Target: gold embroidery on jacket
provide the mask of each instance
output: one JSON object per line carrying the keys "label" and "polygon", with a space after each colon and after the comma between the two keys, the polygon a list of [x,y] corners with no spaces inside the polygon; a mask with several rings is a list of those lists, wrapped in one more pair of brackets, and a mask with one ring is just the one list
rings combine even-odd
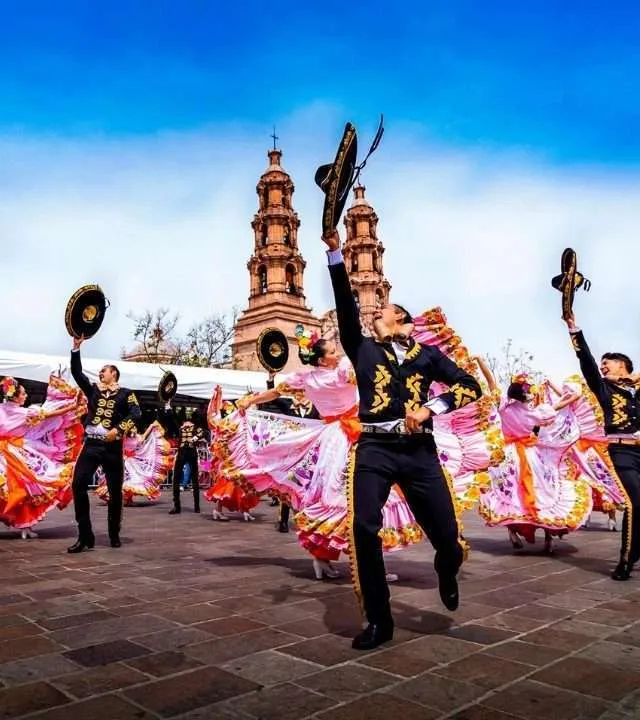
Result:
{"label": "gold embroidery on jacket", "polygon": [[456,382],[450,389],[454,396],[454,408],[457,409],[461,408],[474,401],[479,397],[476,391],[472,389],[464,387]]}
{"label": "gold embroidery on jacket", "polygon": [[405,362],[414,360],[419,354],[421,350],[421,346],[419,343],[415,343],[407,352],[405,356]]}
{"label": "gold embroidery on jacket", "polygon": [[628,413],[626,412],[627,402],[625,397],[614,392],[611,397],[613,414],[612,419],[612,425],[620,427],[626,425],[629,419]]}
{"label": "gold embroidery on jacket", "polygon": [[374,379],[374,393],[375,393],[370,411],[373,413],[379,413],[390,404],[390,398],[386,390],[391,382],[391,375],[384,365],[377,364]]}
{"label": "gold embroidery on jacket", "polygon": [[416,411],[420,409],[421,405],[421,397],[420,392],[421,388],[422,374],[416,373],[406,378],[406,387],[411,396],[405,403],[405,410],[408,412]]}

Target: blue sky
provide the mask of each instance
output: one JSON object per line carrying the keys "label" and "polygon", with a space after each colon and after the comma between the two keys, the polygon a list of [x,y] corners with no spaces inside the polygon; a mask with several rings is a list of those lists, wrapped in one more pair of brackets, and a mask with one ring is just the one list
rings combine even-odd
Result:
{"label": "blue sky", "polygon": [[[592,291],[577,298],[577,308],[596,352],[615,349],[640,357],[639,311],[631,299],[636,297],[640,217],[640,13],[632,2],[539,1],[361,3],[152,1],[116,0],[97,10],[95,2],[5,2],[0,49],[0,239],[3,249],[2,303],[14,312],[0,314],[1,349],[64,353],[69,347],[61,316],[69,295],[82,284],[99,282],[111,300],[109,318],[86,352],[112,358],[131,343],[128,313],[168,306],[181,316],[181,332],[208,313],[246,307],[249,284],[246,263],[254,247],[250,222],[257,209],[256,183],[264,168],[273,123],[296,189],[293,202],[302,222],[298,241],[307,264],[304,287],[308,304],[320,315],[333,304],[319,232],[323,197],[312,181],[317,165],[331,161],[344,121],[354,122],[365,147],[382,111],[387,133],[363,174],[368,196],[380,218],[379,235],[385,246],[385,272],[393,287],[392,297],[415,313],[440,304],[473,352],[497,354],[507,339],[534,353],[540,369],[558,377],[577,369],[559,314],[560,296],[549,287],[565,246],[576,248],[581,269],[593,282]],[[46,291],[48,302],[43,310],[38,289]]]}
{"label": "blue sky", "polygon": [[73,134],[137,135],[215,125],[248,125],[266,130],[293,110],[319,100],[340,108],[356,123],[370,122],[382,110],[390,127],[403,121],[417,125],[427,138],[460,145],[519,148],[559,163],[637,164],[640,159],[640,135],[636,130],[640,116],[640,14],[632,2],[593,2],[589,0],[488,1],[382,2],[262,2],[222,3],[200,0],[116,0],[105,5],[91,2],[26,2],[3,7],[3,40],[0,52],[0,127],[12,130]]}

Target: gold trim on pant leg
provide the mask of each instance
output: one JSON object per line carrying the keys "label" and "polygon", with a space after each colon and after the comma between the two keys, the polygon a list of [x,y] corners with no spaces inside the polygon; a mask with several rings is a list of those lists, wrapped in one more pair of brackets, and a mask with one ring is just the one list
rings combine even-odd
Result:
{"label": "gold trim on pant leg", "polygon": [[[625,498],[625,508],[626,512],[623,515],[622,522],[627,525],[626,543],[621,549],[621,560],[624,562],[629,562],[631,551],[633,536],[633,510],[631,500],[619,476],[615,467],[615,463],[611,457],[608,448],[605,448],[602,456],[612,475],[619,489]],[[623,529],[623,537],[624,535],[624,527]]]}
{"label": "gold trim on pant leg", "polygon": [[463,556],[462,563],[467,562],[470,552],[470,545],[468,541],[462,537],[463,526],[461,518],[462,513],[453,487],[453,480],[451,475],[444,465],[440,465],[446,481],[446,485],[450,495],[456,520],[457,528],[457,540],[462,550]]}
{"label": "gold trim on pant leg", "polygon": [[362,593],[359,576],[358,561],[355,541],[354,522],[355,518],[354,493],[354,481],[356,454],[358,444],[354,443],[350,450],[346,471],[347,523],[350,549],[349,554],[350,569],[353,587],[361,612],[364,616],[365,613]]}

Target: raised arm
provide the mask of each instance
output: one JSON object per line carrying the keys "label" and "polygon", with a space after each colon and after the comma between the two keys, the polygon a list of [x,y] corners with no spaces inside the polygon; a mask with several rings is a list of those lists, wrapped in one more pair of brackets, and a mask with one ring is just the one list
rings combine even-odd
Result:
{"label": "raised arm", "polygon": [[71,352],[70,368],[73,379],[88,399],[92,393],[92,384],[88,377],[83,373],[80,352],[80,346],[83,342],[83,338],[74,338],[73,345]]}
{"label": "raised arm", "polygon": [[342,345],[348,358],[355,364],[359,347],[364,337],[362,331],[359,314],[340,247],[340,241],[338,232],[334,231],[333,235],[322,238],[328,248],[327,252],[330,275],[334,294],[340,339]]}
{"label": "raised arm", "polygon": [[497,384],[494,376],[492,372],[485,361],[481,356],[474,356],[473,358],[477,364],[487,383],[490,392],[493,393],[497,388]]}
{"label": "raised arm", "polygon": [[589,388],[595,395],[600,402],[605,395],[604,390],[604,383],[598,365],[589,348],[583,333],[576,324],[573,313],[566,321],[570,335],[572,344],[580,364],[581,371]]}

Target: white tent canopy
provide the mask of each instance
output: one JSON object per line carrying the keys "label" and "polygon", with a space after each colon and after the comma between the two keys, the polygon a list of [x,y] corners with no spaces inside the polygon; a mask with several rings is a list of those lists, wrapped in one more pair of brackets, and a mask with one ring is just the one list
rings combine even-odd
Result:
{"label": "white tent canopy", "polygon": [[[83,371],[91,381],[96,381],[99,370],[106,364],[116,364],[120,372],[120,384],[124,387],[140,392],[157,392],[159,381],[165,371],[173,371],[178,381],[178,394],[204,400],[210,400],[216,385],[221,385],[224,399],[235,399],[244,395],[250,390],[258,392],[266,389],[267,373],[261,372],[180,366],[87,358],[82,356]],[[70,356],[21,353],[0,350],[0,376],[7,375],[28,380],[47,383],[50,373],[69,368]]]}

